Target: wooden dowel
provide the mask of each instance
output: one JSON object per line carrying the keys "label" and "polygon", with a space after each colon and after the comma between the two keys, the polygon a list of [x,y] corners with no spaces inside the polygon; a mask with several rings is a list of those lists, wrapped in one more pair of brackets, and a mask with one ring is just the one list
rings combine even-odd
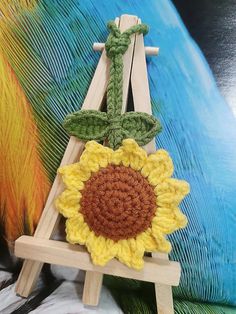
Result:
{"label": "wooden dowel", "polygon": [[[145,54],[148,55],[153,56],[158,55],[159,49],[158,47],[154,47],[146,46],[145,49]],[[93,50],[96,51],[103,51],[105,44],[103,43],[94,43],[93,46]]]}

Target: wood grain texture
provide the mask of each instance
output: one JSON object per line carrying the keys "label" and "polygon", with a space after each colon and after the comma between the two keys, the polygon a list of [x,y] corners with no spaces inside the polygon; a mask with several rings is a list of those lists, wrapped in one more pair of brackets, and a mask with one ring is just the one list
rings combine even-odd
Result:
{"label": "wood grain texture", "polygon": [[93,306],[97,306],[99,302],[102,285],[103,274],[98,272],[86,271],[85,280],[83,290],[83,296],[82,298],[83,304]]}
{"label": "wood grain texture", "polygon": [[174,286],[178,285],[180,276],[180,267],[179,263],[166,260],[149,257],[144,257],[144,267],[142,271],[134,270],[119,262],[118,260],[114,259],[109,262],[103,267],[94,265],[91,260],[90,255],[85,249],[84,247],[54,240],[43,239],[27,236],[23,236],[17,239],[16,251],[16,255],[25,259],[30,259],[53,264],[71,267],[75,267],[80,269],[112,275],[128,278],[151,282],[156,282]]}
{"label": "wood grain texture", "polygon": [[[158,314],[174,314],[174,309],[173,300],[172,289],[171,285],[167,285],[158,283],[155,283],[155,291]],[[164,260],[168,260],[168,254],[160,253],[154,253],[151,255],[155,258],[163,259]]]}

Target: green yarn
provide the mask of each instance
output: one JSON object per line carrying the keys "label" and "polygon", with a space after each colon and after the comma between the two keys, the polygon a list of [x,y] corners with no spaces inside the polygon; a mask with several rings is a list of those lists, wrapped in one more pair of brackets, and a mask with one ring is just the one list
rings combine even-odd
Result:
{"label": "green yarn", "polygon": [[152,116],[151,116],[146,113],[132,112],[128,112],[115,118],[109,119],[108,114],[104,112],[100,112],[95,110],[82,110],[67,116],[64,122],[64,126],[69,134],[77,137],[81,140],[86,141],[90,140],[103,141],[108,138],[111,147],[114,148],[118,147],[124,138],[133,138],[138,144],[142,146],[150,142],[153,138],[153,133],[155,134],[160,131],[161,127],[157,120]]}
{"label": "green yarn", "polygon": [[110,72],[110,77],[107,89],[107,112],[109,117],[114,118],[120,115],[122,110],[123,82],[123,60],[122,56],[127,50],[131,42],[130,38],[132,34],[137,33],[147,33],[148,29],[147,25],[143,24],[139,24],[132,27],[125,31],[126,32],[121,33],[119,29],[113,21],[108,23],[108,29],[110,30],[110,34],[105,45],[107,57],[111,59]]}
{"label": "green yarn", "polygon": [[65,120],[63,125],[69,134],[75,136],[84,141],[92,140],[101,141],[107,139],[111,148],[115,149],[121,145],[123,139],[128,138],[134,138],[138,144],[142,146],[150,142],[157,133],[161,131],[161,126],[158,120],[154,117],[146,113],[138,112],[130,112],[122,114],[123,78],[123,55],[127,50],[131,42],[130,36],[136,33],[146,34],[148,31],[148,26],[144,24],[138,24],[121,33],[119,29],[114,22],[109,22],[108,27],[110,34],[105,45],[107,57],[111,59],[110,72],[110,77],[107,89],[107,113],[102,112],[95,110],[83,110],[68,115]]}

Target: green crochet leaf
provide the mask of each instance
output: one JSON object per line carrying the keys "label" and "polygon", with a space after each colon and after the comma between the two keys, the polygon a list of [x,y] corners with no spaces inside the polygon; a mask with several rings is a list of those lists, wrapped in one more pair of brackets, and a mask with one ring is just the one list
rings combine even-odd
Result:
{"label": "green crochet leaf", "polygon": [[85,141],[92,140],[100,141],[105,139],[107,136],[109,128],[109,124],[106,112],[102,112],[95,110],[82,110],[71,114],[67,115],[64,121],[63,125],[66,131],[71,135],[75,136],[81,140]]}
{"label": "green crochet leaf", "polygon": [[121,117],[121,125],[123,130],[124,130],[126,139],[127,138],[131,138],[135,139],[138,144],[142,146],[148,143],[154,138],[156,134],[160,132],[162,128],[160,122],[154,117],[146,113],[140,112],[130,112],[123,114]]}
{"label": "green crochet leaf", "polygon": [[121,115],[122,103],[123,61],[122,56],[128,48],[131,41],[131,35],[137,33],[147,33],[148,27],[143,24],[136,25],[121,33],[119,29],[114,22],[108,24],[109,31],[111,32],[105,45],[107,56],[111,59],[110,70],[110,77],[107,89],[107,113],[101,112],[94,110],[84,110],[68,115],[64,123],[64,127],[70,135],[73,135],[83,141],[94,140],[100,141],[108,139],[109,146],[113,149],[117,149],[122,143],[123,139],[128,138],[134,138],[138,144],[143,146],[152,140],[161,129],[160,123],[152,116],[146,113],[131,112]]}

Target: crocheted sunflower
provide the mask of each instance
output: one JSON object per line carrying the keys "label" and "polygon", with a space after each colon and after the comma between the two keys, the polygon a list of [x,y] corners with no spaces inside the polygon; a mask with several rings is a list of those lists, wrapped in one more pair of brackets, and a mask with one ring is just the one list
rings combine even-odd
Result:
{"label": "crocheted sunflower", "polygon": [[56,201],[56,205],[61,214],[67,218],[66,227],[67,241],[71,243],[78,243],[86,246],[91,255],[94,264],[103,266],[111,259],[115,257],[128,266],[138,269],[143,268],[143,256],[145,251],[152,252],[157,251],[168,252],[172,249],[170,242],[166,240],[165,235],[185,226],[188,220],[178,207],[179,203],[189,191],[189,186],[187,182],[171,178],[173,171],[172,161],[167,152],[161,149],[148,156],[146,152],[133,139],[125,139],[120,148],[115,151],[90,140],[86,145],[79,162],[59,168],[59,171],[67,188]]}
{"label": "crocheted sunflower", "polygon": [[[167,252],[171,251],[171,244],[164,236],[186,225],[187,220],[178,207],[179,203],[189,191],[189,186],[186,182],[171,178],[173,171],[173,163],[166,150],[159,150],[155,153],[148,156],[144,149],[140,147],[150,142],[161,129],[159,121],[154,117],[146,113],[138,112],[122,113],[122,100],[123,56],[129,45],[131,35],[137,32],[142,33],[147,33],[147,26],[143,24],[136,25],[122,33],[114,23],[109,23],[108,27],[111,32],[105,45],[107,56],[111,59],[109,83],[107,89],[107,112],[101,112],[94,110],[83,110],[68,115],[64,122],[64,126],[68,133],[75,136],[84,141],[88,140],[79,162],[59,168],[59,172],[66,186],[66,190],[60,195],[56,202],[56,206],[62,215],[67,218],[66,223],[67,242],[78,243],[86,246],[91,255],[93,263],[102,266],[115,257],[128,266],[138,269],[143,268],[143,256],[145,251],[152,252],[158,251]],[[96,143],[105,140],[111,148]]]}

